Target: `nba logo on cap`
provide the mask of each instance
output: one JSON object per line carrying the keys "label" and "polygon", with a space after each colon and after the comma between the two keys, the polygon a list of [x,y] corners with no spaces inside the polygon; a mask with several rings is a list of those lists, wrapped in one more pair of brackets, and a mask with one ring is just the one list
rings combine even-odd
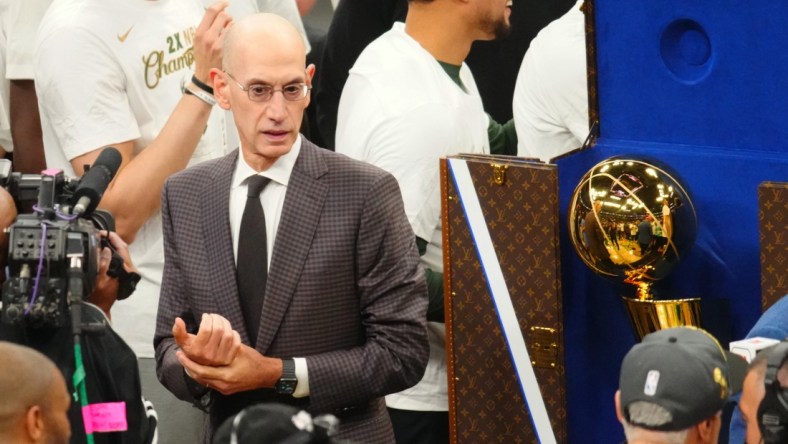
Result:
{"label": "nba logo on cap", "polygon": [[644,388],[644,394],[649,396],[653,396],[656,392],[660,376],[660,372],[657,370],[650,370],[647,375],[647,376]]}

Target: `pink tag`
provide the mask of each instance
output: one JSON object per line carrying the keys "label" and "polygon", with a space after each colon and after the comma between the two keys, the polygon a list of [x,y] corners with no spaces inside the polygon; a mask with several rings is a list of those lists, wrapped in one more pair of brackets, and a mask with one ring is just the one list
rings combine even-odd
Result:
{"label": "pink tag", "polygon": [[126,431],[128,427],[126,416],[126,407],[125,402],[113,402],[109,403],[101,403],[88,405],[82,408],[83,421],[86,433],[89,434],[97,432],[119,432]]}
{"label": "pink tag", "polygon": [[63,171],[62,170],[54,168],[49,168],[44,170],[40,173],[43,175],[50,176],[55,176],[59,173]]}

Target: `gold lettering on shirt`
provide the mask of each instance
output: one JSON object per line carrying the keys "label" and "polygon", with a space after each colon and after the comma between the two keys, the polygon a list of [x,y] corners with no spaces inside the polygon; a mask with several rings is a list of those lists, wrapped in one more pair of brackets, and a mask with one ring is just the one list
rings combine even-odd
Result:
{"label": "gold lettering on shirt", "polygon": [[192,46],[193,42],[193,38],[196,31],[194,27],[191,27],[181,32],[183,39],[184,44],[189,45],[187,46]]}
{"label": "gold lettering on shirt", "polygon": [[145,68],[144,75],[145,84],[150,89],[155,89],[162,77],[171,75],[185,69],[190,69],[194,62],[193,51],[193,47],[189,47],[184,54],[173,58],[166,58],[165,51],[153,51],[147,56],[143,56],[143,63]]}
{"label": "gold lettering on shirt", "polygon": [[188,70],[192,68],[194,62],[193,47],[193,37],[196,31],[195,27],[191,26],[181,31],[168,35],[165,39],[165,44],[164,49],[156,49],[147,54],[142,57],[144,81],[146,86],[150,89],[156,88],[164,76],[169,76],[177,73],[183,70]]}

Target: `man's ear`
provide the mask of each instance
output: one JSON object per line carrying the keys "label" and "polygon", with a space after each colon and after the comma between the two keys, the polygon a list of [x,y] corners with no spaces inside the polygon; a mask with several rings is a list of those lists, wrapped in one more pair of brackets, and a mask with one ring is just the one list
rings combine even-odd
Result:
{"label": "man's ear", "polygon": [[[306,67],[305,72],[306,76],[305,83],[310,86],[312,86],[312,80],[314,76],[315,72],[315,64],[311,64]],[[308,94],[302,102],[305,109],[311,102],[311,94]]]}
{"label": "man's ear", "polygon": [[44,434],[44,420],[42,408],[38,405],[34,405],[29,408],[25,414],[24,421],[25,430],[27,435],[31,440],[36,441],[41,440]]}
{"label": "man's ear", "polygon": [[721,425],[721,414],[718,413],[713,416],[702,421],[695,426],[700,442],[705,443],[716,443],[715,439],[718,437],[718,432]]}
{"label": "man's ear", "polygon": [[214,92],[214,96],[219,106],[223,109],[228,110],[230,109],[229,94],[228,88],[229,84],[225,73],[216,68],[212,68],[210,72],[210,77]]}
{"label": "man's ear", "polygon": [[315,64],[311,64],[306,67],[305,73],[306,71],[306,81],[307,85],[311,85],[312,84],[312,80],[314,76],[316,69]]}
{"label": "man's ear", "polygon": [[620,390],[617,390],[614,396],[615,407],[617,419],[618,419],[620,423],[624,421],[624,419],[620,404]]}

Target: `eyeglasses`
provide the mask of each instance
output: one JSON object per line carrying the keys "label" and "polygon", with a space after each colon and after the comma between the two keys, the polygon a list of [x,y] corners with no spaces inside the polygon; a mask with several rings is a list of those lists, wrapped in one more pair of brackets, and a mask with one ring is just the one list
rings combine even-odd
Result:
{"label": "eyeglasses", "polygon": [[284,98],[289,101],[299,101],[305,98],[312,87],[304,83],[294,83],[286,85],[281,88],[277,89],[272,86],[263,84],[255,84],[245,87],[239,82],[229,73],[225,71],[223,72],[234,81],[240,89],[247,93],[250,100],[254,102],[265,102],[270,100],[273,96],[275,92],[281,92]]}

